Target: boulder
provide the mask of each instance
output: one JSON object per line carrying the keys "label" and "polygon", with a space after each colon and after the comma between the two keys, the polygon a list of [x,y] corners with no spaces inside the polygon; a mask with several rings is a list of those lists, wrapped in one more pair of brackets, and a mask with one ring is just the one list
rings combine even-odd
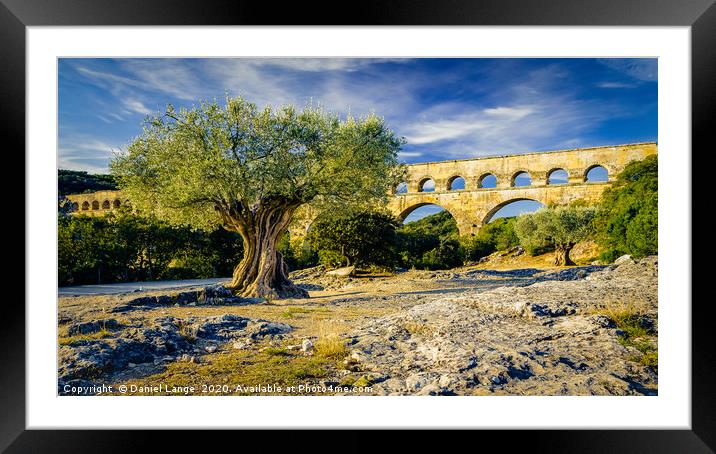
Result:
{"label": "boulder", "polygon": [[120,326],[116,319],[106,319],[104,320],[95,320],[87,322],[74,324],[68,327],[68,333],[70,336],[77,335],[82,335],[95,333],[100,331],[103,329],[116,329]]}
{"label": "boulder", "polygon": [[632,255],[626,254],[621,256],[614,261],[614,265],[618,265],[627,264],[627,263],[631,264],[635,263],[635,262],[631,256]]}
{"label": "boulder", "polygon": [[341,268],[326,272],[326,275],[330,276],[341,277],[350,277],[354,275],[355,273],[355,267],[353,266],[350,266]]}

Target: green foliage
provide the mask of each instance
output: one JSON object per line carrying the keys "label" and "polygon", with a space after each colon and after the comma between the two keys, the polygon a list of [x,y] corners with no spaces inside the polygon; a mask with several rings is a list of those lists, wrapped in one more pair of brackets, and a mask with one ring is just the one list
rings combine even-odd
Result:
{"label": "green foliage", "polygon": [[595,208],[589,207],[582,207],[566,206],[564,207],[547,207],[530,214],[525,214],[518,216],[514,224],[514,230],[522,245],[527,251],[532,253],[552,247],[559,250],[569,250],[578,242],[586,239],[594,232],[592,223],[596,212]]}
{"label": "green foliage", "polygon": [[408,234],[413,233],[418,233],[437,238],[448,237],[458,237],[458,232],[457,225],[455,220],[446,209],[433,215],[427,216],[419,220],[405,224],[401,228],[401,232]]}
{"label": "green foliage", "polygon": [[514,226],[515,218],[499,218],[481,227],[478,233],[474,236],[461,238],[461,245],[463,249],[465,260],[475,261],[479,259],[499,250],[506,250],[519,244],[519,239],[514,230]]}
{"label": "green foliage", "polygon": [[398,248],[400,256],[400,262],[403,267],[421,269],[446,269],[461,265],[463,260],[463,256],[458,237],[458,229],[454,219],[447,210],[401,226],[398,232]]}
{"label": "green foliage", "polygon": [[611,261],[624,254],[629,254],[636,258],[658,254],[658,156],[651,156],[641,161],[635,161],[627,165],[619,175],[614,185],[605,191],[596,222],[598,242],[603,249],[602,260]]}
{"label": "green foliage", "polygon": [[462,265],[463,261],[463,257],[459,241],[451,237],[442,237],[438,246],[425,253],[416,267],[432,270],[447,269]]}
{"label": "green foliage", "polygon": [[389,214],[372,211],[345,211],[323,213],[314,221],[308,236],[308,241],[312,249],[318,252],[320,263],[331,266],[354,265],[363,267],[371,265],[388,266],[394,266],[397,260],[397,239],[396,230],[399,225],[397,220]]}
{"label": "green foliage", "polygon": [[223,106],[215,102],[202,102],[198,106],[176,110],[170,105],[166,113],[149,118],[141,135],[128,146],[125,153],[117,155],[110,165],[113,174],[134,205],[144,212],[152,212],[174,223],[205,227],[222,224],[232,229],[252,212],[252,208],[273,203],[295,208],[309,202],[318,207],[357,205],[366,206],[386,198],[388,189],[399,182],[404,171],[397,161],[397,153],[402,143],[385,125],[382,119],[374,115],[358,119],[350,117],[344,120],[319,108],[307,107],[300,111],[291,106],[261,109],[244,99],[227,97]]}
{"label": "green foliage", "polygon": [[313,249],[308,241],[302,240],[292,241],[288,232],[282,236],[277,245],[277,249],[282,255],[285,263],[291,271],[316,266],[319,262],[318,253]]}
{"label": "green foliage", "polygon": [[58,169],[58,191],[61,196],[65,195],[106,190],[113,190],[117,189],[117,183],[111,175],[101,174],[89,174],[84,171],[79,171]]}
{"label": "green foliage", "polygon": [[72,216],[58,216],[58,277],[60,285],[71,285],[163,279],[176,279],[222,277],[230,275],[236,258],[242,254],[241,243],[237,235],[220,228],[209,232],[192,229],[187,226],[174,226],[153,217],[146,217],[120,211],[103,217]]}

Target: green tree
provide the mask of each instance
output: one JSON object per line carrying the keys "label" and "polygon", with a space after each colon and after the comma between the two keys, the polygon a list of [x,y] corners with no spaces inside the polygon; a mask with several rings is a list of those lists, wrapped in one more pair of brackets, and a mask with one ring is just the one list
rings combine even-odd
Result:
{"label": "green tree", "polygon": [[514,230],[522,245],[526,249],[534,249],[551,246],[555,248],[555,266],[575,265],[570,258],[569,253],[576,243],[589,237],[593,232],[593,226],[592,222],[597,211],[591,207],[581,207],[565,206],[542,208],[534,213],[517,216],[514,226]]}
{"label": "green tree", "polygon": [[477,260],[494,252],[500,250],[506,250],[521,243],[514,230],[515,217],[510,218],[500,218],[482,226],[479,231],[475,236],[466,236],[461,238],[461,245],[463,249],[466,260]]}
{"label": "green tree", "polygon": [[322,263],[335,266],[346,265],[366,266],[373,265],[394,266],[397,259],[397,254],[396,250],[397,240],[396,230],[400,224],[392,215],[373,211],[343,211],[322,214],[316,219],[307,238],[312,249],[318,252]]}
{"label": "green tree", "polygon": [[404,170],[397,164],[397,154],[402,143],[378,116],[372,114],[360,119],[349,117],[344,120],[319,108],[308,107],[300,111],[289,105],[273,111],[269,106],[261,110],[243,98],[227,98],[223,106],[214,101],[177,111],[170,105],[166,113],[149,118],[141,135],[128,145],[126,152],[116,155],[111,164],[112,173],[137,208],[173,222],[208,227],[219,224],[241,236],[243,243],[243,256],[233,273],[231,287],[236,294],[249,297],[306,296],[306,292],[291,283],[277,244],[299,207],[309,204],[322,208],[339,205],[369,205],[386,198],[388,189],[399,182]]}
{"label": "green tree", "polygon": [[602,258],[610,262],[624,254],[630,254],[637,258],[658,253],[658,158],[654,155],[640,161],[630,162],[618,176],[613,186],[604,192],[598,216],[595,223],[597,227],[597,240],[603,250]]}

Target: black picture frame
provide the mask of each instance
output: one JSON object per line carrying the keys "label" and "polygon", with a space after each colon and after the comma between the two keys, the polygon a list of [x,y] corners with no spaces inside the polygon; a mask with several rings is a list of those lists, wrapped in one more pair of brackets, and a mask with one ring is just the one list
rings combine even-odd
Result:
{"label": "black picture frame", "polygon": [[[436,25],[451,26],[472,25],[691,26],[692,102],[692,148],[706,154],[712,146],[711,136],[716,127],[716,7],[713,0],[601,0],[450,0],[434,1],[420,0],[364,1],[355,4],[324,6],[302,2],[288,2],[280,6],[272,2],[209,0],[93,0],[0,0],[0,106],[3,149],[15,152],[25,149],[25,35],[27,26],[144,25]],[[714,452],[716,448],[716,359],[712,329],[713,312],[711,298],[705,297],[692,300],[692,430],[550,430],[536,434],[532,431],[483,431],[478,435],[467,433],[467,437],[447,437],[439,434],[442,449],[451,449],[453,440],[480,439],[479,446],[502,445],[506,449],[558,452]],[[0,448],[9,452],[121,452],[138,449],[150,441],[160,440],[166,451],[173,445],[188,447],[187,443],[201,435],[177,430],[170,434],[154,431],[59,431],[25,430],[25,311],[17,295],[12,295],[14,301],[5,301],[0,318],[0,418]],[[371,450],[375,448],[372,437],[335,431],[333,435],[345,443],[325,442],[332,449]],[[316,434],[295,432],[287,436],[269,436],[272,451],[285,443],[300,451],[300,445],[316,447]],[[434,435],[413,432],[399,435],[402,451],[418,448]],[[225,437],[235,443],[244,437],[224,431],[212,438],[212,443]]]}

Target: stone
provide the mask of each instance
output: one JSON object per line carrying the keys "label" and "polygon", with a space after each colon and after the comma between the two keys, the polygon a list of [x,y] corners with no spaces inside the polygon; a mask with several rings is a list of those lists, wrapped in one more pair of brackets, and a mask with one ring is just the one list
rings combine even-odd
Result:
{"label": "stone", "polygon": [[347,267],[339,268],[331,271],[327,271],[325,274],[329,276],[342,277],[350,277],[354,275],[355,273],[355,267],[353,266],[349,266]]}
{"label": "stone", "polygon": [[405,384],[408,389],[412,391],[416,391],[420,389],[429,383],[428,377],[423,374],[415,373],[417,374],[412,374],[408,376],[405,380]]}
{"label": "stone", "polygon": [[621,256],[614,261],[614,265],[632,264],[636,263],[635,262],[629,254],[626,254]]}
{"label": "stone", "polygon": [[302,342],[301,346],[301,350],[304,352],[311,352],[315,349],[314,345],[312,341],[308,339],[304,339]]}
{"label": "stone", "polygon": [[205,347],[205,349],[208,353],[212,353],[216,351],[219,348],[215,345],[209,345]]}
{"label": "stone", "polygon": [[95,320],[88,322],[74,324],[69,326],[68,332],[69,336],[90,334],[98,332],[104,329],[110,330],[117,329],[120,325],[116,319],[105,319],[101,320]]}

